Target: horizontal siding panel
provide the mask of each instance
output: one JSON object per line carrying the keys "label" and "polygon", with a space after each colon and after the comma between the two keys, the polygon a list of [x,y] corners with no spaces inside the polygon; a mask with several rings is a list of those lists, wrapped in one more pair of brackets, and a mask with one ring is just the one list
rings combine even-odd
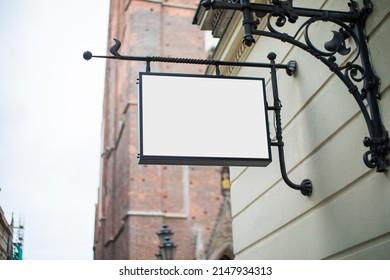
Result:
{"label": "horizontal siding panel", "polygon": [[[233,226],[235,239],[234,242],[236,253],[263,238],[315,206],[325,199],[341,190],[342,188],[358,178],[368,170],[362,162],[362,155],[364,148],[360,141],[356,141],[359,137],[365,125],[360,115],[346,126],[334,137],[319,149],[316,153],[312,155],[291,172],[290,177],[293,182],[301,182],[302,179],[308,178],[313,181],[314,188],[312,196],[309,198],[303,197],[298,191],[288,190],[283,181],[277,184],[265,194],[246,208],[245,210],[234,217]],[[239,198],[233,196],[235,201]],[[246,189],[241,192],[246,193]],[[233,186],[234,189],[239,186]]]}
{"label": "horizontal siding panel", "polygon": [[[369,170],[364,165],[361,158],[364,148],[356,135],[360,131],[366,127],[360,115],[338,133],[341,134],[328,143],[298,168],[292,172],[291,177],[293,181],[298,182],[306,175],[313,180],[314,186],[314,191],[311,198],[305,198],[295,191],[287,190],[284,182],[279,182],[274,188],[257,200],[248,206],[244,211],[234,218],[235,251],[237,252],[256,242],[289,223],[306,211],[312,208],[329,196],[337,192]],[[260,175],[256,174],[255,181],[253,176],[248,176],[244,185],[234,186],[233,190],[239,189],[241,194],[249,192],[245,187],[253,185],[261,185]],[[390,108],[390,98],[387,93],[381,102]],[[386,178],[383,174],[375,173],[371,176],[376,176]],[[232,194],[235,200],[243,196]],[[388,178],[384,184],[389,186]],[[263,174],[264,179],[269,177],[265,174]],[[340,157],[340,153],[346,154],[344,156]],[[370,187],[374,188],[377,186],[373,185]],[[339,150],[342,145],[343,149]]]}
{"label": "horizontal siding panel", "polygon": [[339,259],[348,260],[390,260],[390,233],[387,233],[379,237],[372,239],[362,243],[336,254],[326,258],[326,260],[341,260]]}
{"label": "horizontal siding panel", "polygon": [[[372,61],[375,69],[381,80],[381,100],[379,101],[383,122],[385,126],[388,131],[390,130],[390,86],[389,63],[390,29],[390,16],[387,12],[387,21],[381,25],[370,39],[370,52],[372,57]],[[385,2],[387,6],[383,7],[385,11],[389,4],[385,1],[382,3],[381,1],[380,5],[383,6]],[[376,5],[380,3],[375,3]]]}
{"label": "horizontal siding panel", "polygon": [[[283,131],[285,147],[285,157],[287,168],[292,169],[315,150],[359,111],[358,107],[350,94],[343,94],[339,92],[339,85],[335,77],[331,81],[305,108]],[[272,148],[273,161],[267,168],[252,168],[248,170],[233,184],[232,193],[234,200],[232,207],[233,216],[240,211],[257,196],[281,179],[280,173],[277,148]],[[339,157],[348,157],[349,155],[343,151],[345,145],[349,145],[349,141],[357,141],[359,145],[363,146],[361,141],[366,135],[367,128],[364,128],[356,133],[359,137],[345,142],[342,146],[338,147],[339,153],[334,160],[327,163],[330,164]],[[304,178],[300,178],[296,183],[300,183],[304,179],[312,175],[307,173]],[[284,110],[289,104],[283,106],[282,115],[283,120]]]}
{"label": "horizontal siding panel", "polygon": [[244,173],[245,173],[248,168],[249,167],[233,167],[231,168],[230,169],[230,178],[232,182],[237,179]]}
{"label": "horizontal siding panel", "polygon": [[390,86],[386,91],[382,92],[382,97],[380,105],[381,111],[382,116],[384,125],[388,132],[389,131],[390,133]]}
{"label": "horizontal siding panel", "polygon": [[371,57],[372,57],[372,62],[375,70],[379,76],[381,80],[381,89],[387,88],[390,84],[389,65],[389,57],[390,35],[389,37],[390,31],[390,24],[388,19],[387,24],[382,24],[377,30],[370,38],[369,44]]}
{"label": "horizontal siding panel", "polygon": [[[280,175],[279,162],[275,154],[275,149],[272,149],[274,157],[272,164],[265,168],[250,167],[235,181],[233,182],[231,190],[231,197],[234,198],[235,203],[232,206],[232,216],[234,217],[246,208],[250,204],[261,196],[277,182],[281,181]],[[230,168],[234,170],[236,168]]]}
{"label": "horizontal siding panel", "polygon": [[[368,34],[371,34],[378,26],[383,20],[389,17],[389,12],[390,14],[389,7],[390,1],[388,0],[371,0],[373,4],[373,13],[371,13],[367,20],[366,26],[366,30]],[[362,6],[361,4],[360,7]]]}
{"label": "horizontal siding panel", "polygon": [[[364,176],[339,195],[320,205],[308,213],[293,222],[287,227],[275,232],[265,239],[244,251],[237,254],[236,259],[323,259],[338,252],[360,244],[390,232],[390,208],[388,204],[390,197],[390,189],[386,175],[370,172],[368,176]],[[364,258],[369,255],[362,253],[361,257],[355,250],[355,258]],[[390,259],[390,250],[385,256]],[[362,252],[366,251],[363,246]],[[352,254],[349,258],[353,258]]]}

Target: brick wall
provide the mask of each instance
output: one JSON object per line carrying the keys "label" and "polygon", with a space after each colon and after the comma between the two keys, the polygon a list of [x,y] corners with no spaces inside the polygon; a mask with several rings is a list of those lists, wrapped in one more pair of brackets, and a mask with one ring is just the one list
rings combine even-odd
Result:
{"label": "brick wall", "polygon": [[[204,244],[206,247],[222,201],[220,190],[220,167],[194,167],[138,165],[138,128],[137,89],[136,80],[140,71],[145,71],[145,64],[141,62],[107,61],[106,81],[102,135],[103,140],[102,173],[96,219],[95,242],[95,259],[155,259],[159,243],[156,233],[164,223],[174,232],[173,240],[178,246],[176,259],[195,259],[196,232],[202,232]],[[111,0],[108,46],[114,45],[113,37],[122,41],[121,54],[144,56],[148,55],[201,58],[206,58],[203,34],[191,23],[199,0],[177,1],[170,0],[160,1],[134,1]],[[204,73],[204,66],[152,63],[152,71],[159,72]]]}

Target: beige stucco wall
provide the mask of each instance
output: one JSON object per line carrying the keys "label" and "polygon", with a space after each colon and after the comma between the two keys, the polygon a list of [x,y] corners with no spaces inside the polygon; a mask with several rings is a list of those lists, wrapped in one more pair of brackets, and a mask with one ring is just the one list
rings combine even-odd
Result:
{"label": "beige stucco wall", "polygon": [[[267,54],[272,51],[278,54],[276,61],[284,63],[295,59],[298,63],[298,72],[292,77],[288,77],[283,70],[278,72],[279,92],[283,106],[282,116],[286,163],[290,179],[298,184],[305,178],[311,179],[314,187],[312,196],[308,198],[289,188],[281,179],[277,149],[272,147],[273,161],[267,168],[231,168],[232,190],[231,189],[234,251],[237,259],[390,259],[390,175],[376,172],[367,168],[363,163],[362,156],[366,149],[361,142],[367,134],[367,127],[355,101],[346,88],[325,66],[308,54],[286,43],[266,38],[257,38],[257,42],[252,48],[243,48],[240,42],[242,34],[241,17],[236,17],[221,40],[215,58],[230,60],[236,57],[249,61],[267,61]],[[385,126],[390,130],[390,60],[389,56],[390,36],[390,1],[374,0],[374,13],[370,15],[366,28],[370,39],[369,45],[374,66],[381,79],[381,100],[380,105]],[[344,10],[348,10],[347,1],[322,1],[296,0],[294,6]],[[268,69],[241,69],[224,70],[226,74],[245,76],[262,76],[268,79],[267,89],[268,103],[273,102]],[[313,26],[311,37],[322,44],[332,38],[328,24]],[[284,31],[289,32],[298,26],[290,25]],[[269,113],[271,128],[274,114]]]}

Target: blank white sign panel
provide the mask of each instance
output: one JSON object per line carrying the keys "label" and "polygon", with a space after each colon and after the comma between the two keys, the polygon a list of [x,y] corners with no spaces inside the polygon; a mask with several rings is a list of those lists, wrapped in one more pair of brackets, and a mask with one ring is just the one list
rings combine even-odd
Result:
{"label": "blank white sign panel", "polygon": [[140,164],[177,164],[200,165],[253,166],[267,166],[271,161],[269,135],[265,99],[264,80],[259,78],[223,77],[196,75],[166,74],[155,73],[140,73],[139,104],[140,138]]}

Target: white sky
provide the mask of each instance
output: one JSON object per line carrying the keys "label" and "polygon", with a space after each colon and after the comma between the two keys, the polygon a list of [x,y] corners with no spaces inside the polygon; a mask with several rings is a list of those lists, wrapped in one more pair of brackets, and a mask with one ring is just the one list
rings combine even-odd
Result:
{"label": "white sky", "polygon": [[101,59],[83,60],[82,55],[84,51],[89,50],[96,54],[105,54],[107,39],[109,0],[0,0],[0,203],[9,221],[13,211],[17,221],[18,215],[24,215],[25,229],[24,259],[92,259],[94,216],[94,205],[97,200],[97,189],[99,184],[100,162],[100,137],[105,67],[105,61]]}

